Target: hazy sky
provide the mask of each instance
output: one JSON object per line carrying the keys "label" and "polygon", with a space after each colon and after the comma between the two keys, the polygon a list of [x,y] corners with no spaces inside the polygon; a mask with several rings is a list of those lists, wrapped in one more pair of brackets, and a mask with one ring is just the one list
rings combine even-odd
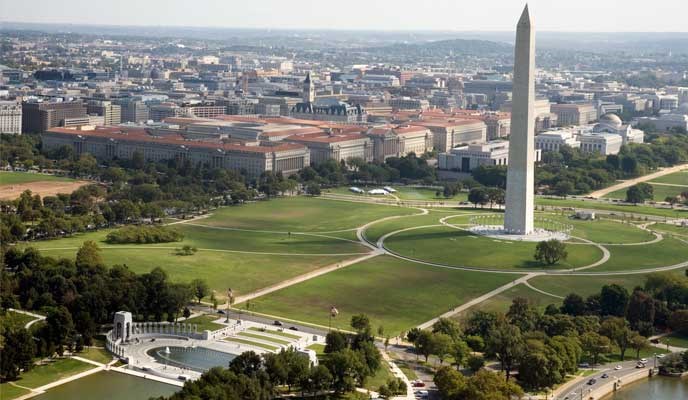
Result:
{"label": "hazy sky", "polygon": [[[410,30],[513,30],[525,1],[518,0],[259,0],[0,0],[0,20],[18,22],[76,23],[121,25],[186,26],[272,28],[312,28]],[[688,0],[531,0],[529,4],[538,29],[556,31],[638,31],[687,32]]]}

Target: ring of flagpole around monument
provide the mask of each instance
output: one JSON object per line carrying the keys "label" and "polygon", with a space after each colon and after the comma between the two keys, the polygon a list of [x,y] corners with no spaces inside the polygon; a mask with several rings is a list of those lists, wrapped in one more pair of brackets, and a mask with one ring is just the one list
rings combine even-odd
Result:
{"label": "ring of flagpole around monument", "polygon": [[474,216],[469,219],[469,226],[468,231],[475,234],[503,240],[539,242],[554,239],[564,241],[569,239],[574,226],[563,222],[542,217],[534,217],[534,228],[532,232],[527,234],[517,234],[507,231],[504,226],[504,214],[489,214],[485,215]]}

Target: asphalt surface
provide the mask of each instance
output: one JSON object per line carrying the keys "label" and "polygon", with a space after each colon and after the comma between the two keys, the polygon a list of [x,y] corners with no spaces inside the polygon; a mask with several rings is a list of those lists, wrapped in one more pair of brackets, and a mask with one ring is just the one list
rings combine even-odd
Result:
{"label": "asphalt surface", "polygon": [[[581,381],[556,397],[555,400],[576,400],[587,399],[587,394],[607,384],[616,380],[620,380],[623,385],[625,377],[638,371],[636,367],[638,361],[632,360],[604,366],[595,373],[585,378]],[[642,370],[649,374],[649,370],[653,367],[654,360],[650,358],[646,367]],[[597,382],[591,385],[587,383],[593,378]],[[620,365],[623,369],[617,370],[613,369],[616,365]],[[605,374],[609,375],[606,379],[601,377]]]}

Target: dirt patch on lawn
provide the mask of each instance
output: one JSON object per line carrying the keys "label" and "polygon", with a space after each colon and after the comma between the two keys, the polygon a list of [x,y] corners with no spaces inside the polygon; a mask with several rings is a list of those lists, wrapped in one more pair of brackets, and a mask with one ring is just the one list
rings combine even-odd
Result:
{"label": "dirt patch on lawn", "polygon": [[91,182],[85,181],[71,181],[67,182],[53,181],[47,181],[45,182],[34,182],[21,184],[5,185],[0,186],[0,200],[12,200],[18,198],[24,191],[29,190],[34,194],[38,194],[42,197],[55,195],[59,193],[69,194],[82,186],[89,184]]}

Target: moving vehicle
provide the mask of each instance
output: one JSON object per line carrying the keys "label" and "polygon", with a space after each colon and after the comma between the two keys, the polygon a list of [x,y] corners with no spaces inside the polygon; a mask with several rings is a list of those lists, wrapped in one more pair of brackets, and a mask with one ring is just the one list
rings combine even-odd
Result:
{"label": "moving vehicle", "polygon": [[598,381],[594,378],[591,378],[587,383],[587,385],[593,385]]}
{"label": "moving vehicle", "polygon": [[618,365],[613,369],[617,370],[621,370],[622,368],[622,366],[620,365]]}
{"label": "moving vehicle", "polygon": [[605,372],[602,376],[601,374],[601,379],[606,379],[610,376],[606,373]]}
{"label": "moving vehicle", "polygon": [[349,190],[350,191],[357,194],[361,194],[365,193],[364,190],[361,189],[357,187],[350,187]]}
{"label": "moving vehicle", "polygon": [[274,326],[283,326],[283,323],[279,322],[281,321],[275,320],[273,323]]}

